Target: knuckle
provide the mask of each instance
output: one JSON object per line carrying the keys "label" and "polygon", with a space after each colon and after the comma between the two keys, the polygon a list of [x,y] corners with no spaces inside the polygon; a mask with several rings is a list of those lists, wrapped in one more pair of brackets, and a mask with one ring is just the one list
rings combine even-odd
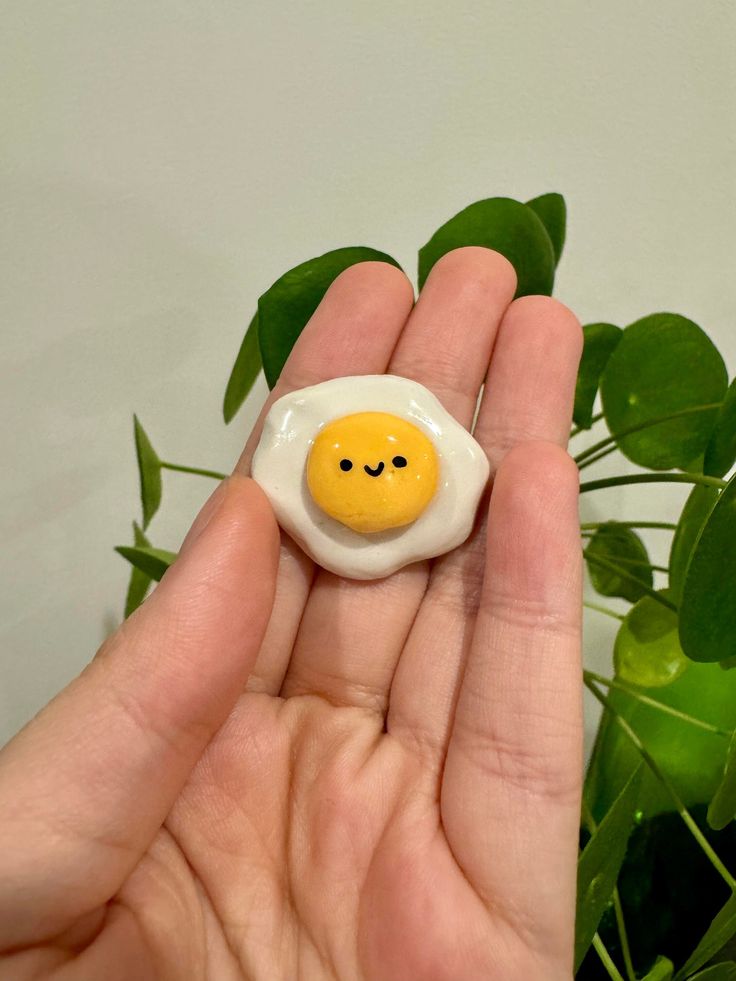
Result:
{"label": "knuckle", "polygon": [[469,763],[483,775],[485,779],[504,784],[514,790],[537,800],[560,805],[568,805],[576,803],[580,790],[580,780],[576,772],[576,763],[569,767],[569,760],[559,761],[550,749],[543,750],[540,744],[533,744],[525,740],[517,740],[492,730],[484,732],[478,728],[464,730],[464,734],[459,741],[459,748]]}
{"label": "knuckle", "polygon": [[577,465],[566,448],[553,441],[540,438],[533,433],[533,423],[530,419],[527,426],[523,421],[517,419],[516,424],[512,423],[506,428],[499,431],[507,438],[514,438],[502,465],[504,470],[511,467],[523,469],[528,479],[543,482],[545,487],[549,487],[551,480],[556,484],[561,480],[573,481],[577,485],[579,481],[579,471]]}
{"label": "knuckle", "polygon": [[430,584],[427,594],[427,602],[433,606],[454,614],[473,616],[477,613],[483,589],[485,569],[485,545],[479,534],[468,542],[461,554],[450,563],[439,566]]}
{"label": "knuckle", "polygon": [[533,636],[537,645],[543,647],[551,638],[568,637],[578,639],[580,627],[578,617],[551,607],[545,596],[523,596],[503,590],[497,583],[487,598],[486,607],[489,617],[495,622],[502,626],[521,628],[523,634]]}

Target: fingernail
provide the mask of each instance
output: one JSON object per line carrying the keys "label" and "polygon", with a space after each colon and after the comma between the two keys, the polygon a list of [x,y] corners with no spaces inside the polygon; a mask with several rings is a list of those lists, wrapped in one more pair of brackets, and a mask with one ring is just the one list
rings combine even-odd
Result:
{"label": "fingernail", "polygon": [[186,536],[179,551],[180,556],[190,549],[203,532],[218,510],[224,498],[229,477],[220,482],[215,490],[202,507]]}

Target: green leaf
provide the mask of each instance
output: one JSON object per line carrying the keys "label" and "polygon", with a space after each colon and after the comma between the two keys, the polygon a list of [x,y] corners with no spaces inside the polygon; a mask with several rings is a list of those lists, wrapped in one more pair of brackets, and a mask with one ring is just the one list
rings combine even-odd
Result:
{"label": "green leaf", "polygon": [[736,817],[736,731],[731,738],[727,755],[722,779],[708,808],[707,819],[711,827],[716,830],[721,830]]}
{"label": "green leaf", "polygon": [[671,961],[665,957],[658,957],[656,962],[652,968],[641,981],[671,981],[673,975],[674,967]]}
{"label": "green leaf", "polygon": [[736,538],[736,474],[725,487],[702,528],[693,548],[685,573],[680,608],[680,640],[684,653],[694,661],[708,662],[725,660],[736,655]]}
{"label": "green leaf", "polygon": [[704,485],[695,485],[689,495],[681,513],[671,544],[669,559],[669,584],[674,602],[680,604],[685,573],[695,543],[704,524],[719,496],[719,489]]}
{"label": "green leaf", "polygon": [[[125,603],[124,615],[125,619],[140,606],[144,599],[151,583],[151,577],[140,569],[134,566],[131,572]],[[143,547],[150,548],[150,543],[137,522],[133,522],[134,546],[139,548]]]}
{"label": "green leaf", "polygon": [[[611,433],[615,434],[657,418],[722,401],[727,385],[727,374],[721,355],[703,330],[687,318],[671,313],[661,313],[646,317],[625,328],[620,342],[610,357],[601,377],[601,396],[604,415]],[[690,412],[620,437],[617,444],[626,457],[638,464],[656,470],[686,467],[706,446],[716,420],[718,408]]]}
{"label": "green leaf", "polygon": [[566,234],[566,205],[564,197],[560,194],[552,192],[537,197],[526,202],[527,206],[535,212],[544,225],[551,240],[555,256],[555,263],[559,263],[564,246]]}
{"label": "green leaf", "polygon": [[401,268],[391,256],[368,247],[348,247],[335,250],[302,263],[285,273],[258,300],[258,339],[266,379],[270,389],[274,386],[297,338],[321,301],[328,288],[340,273],[354,264],[366,261],[382,261]]}
{"label": "green leaf", "polygon": [[686,963],[676,974],[675,981],[680,981],[691,976],[693,972],[708,962],[736,933],[736,895],[732,893],[728,900],[714,918],[704,936]]}
{"label": "green leaf", "polygon": [[[702,730],[630,697],[627,693],[613,690],[609,694],[609,700],[619,714],[626,719],[672,782],[687,807],[693,807],[712,798],[722,778],[728,742],[720,735]],[[701,664],[689,661],[685,670],[673,683],[656,690],[657,701],[721,729],[732,731],[736,728],[736,672],[723,672],[718,664]],[[604,813],[641,759],[618,724],[606,713],[600,729],[586,780],[587,796],[595,818]],[[671,798],[648,770],[643,774],[640,807],[647,818],[672,809]]]}
{"label": "green leaf", "polygon": [[736,378],[728,388],[722,405],[718,412],[714,429],[705,450],[703,472],[708,475],[723,476],[730,470],[736,460]]}
{"label": "green leaf", "polygon": [[226,387],[223,404],[223,413],[225,424],[229,423],[238,411],[251,389],[261,369],[262,365],[258,337],[258,316],[257,311],[249,325],[243,339]]}
{"label": "green leaf", "polygon": [[592,424],[593,408],[601,375],[611,355],[617,346],[623,333],[620,328],[608,323],[594,323],[583,326],[584,344],[576,384],[573,419],[578,428],[588,429]]}
{"label": "green leaf", "polygon": [[[653,575],[646,549],[640,537],[632,530],[611,520],[598,528],[584,551],[586,559],[590,556],[597,557],[620,566],[641,581],[645,587],[651,588],[653,584]],[[644,595],[646,590],[630,579],[618,575],[614,572],[596,565],[592,561],[587,563],[592,584],[597,592],[605,596],[618,596],[634,602]]]}
{"label": "green leaf", "polygon": [[593,939],[604,911],[611,900],[612,893],[626,852],[629,836],[634,825],[636,800],[641,772],[641,766],[634,772],[590,839],[579,858],[577,876],[577,905],[575,935],[575,972],[578,969]]}
{"label": "green leaf", "polygon": [[161,466],[160,461],[148,437],[135,414],[134,416],[134,433],[140,483],[140,489],[143,517],[143,529],[145,530],[160,506],[162,489],[161,482]]}
{"label": "green leaf", "polygon": [[[614,644],[614,661],[617,677],[624,681],[644,687],[659,687],[672,684],[683,672],[689,663],[679,644],[677,614],[649,596],[643,596],[627,613],[617,633]],[[657,591],[669,598],[669,589]]]}
{"label": "green leaf", "polygon": [[695,975],[690,975],[690,981],[736,981],[736,964],[732,961],[728,961],[709,967]]}
{"label": "green leaf", "polygon": [[531,294],[551,294],[554,282],[555,256],[552,242],[542,221],[530,207],[512,199],[499,197],[482,200],[468,206],[439,228],[419,252],[419,285],[421,289],[433,265],[450,250],[465,246],[483,246],[500,252],[511,262],[517,273],[516,297]]}
{"label": "green leaf", "polygon": [[140,570],[154,580],[159,581],[171,564],[175,561],[177,554],[169,551],[150,547],[139,547],[119,546],[114,549],[136,568]]}

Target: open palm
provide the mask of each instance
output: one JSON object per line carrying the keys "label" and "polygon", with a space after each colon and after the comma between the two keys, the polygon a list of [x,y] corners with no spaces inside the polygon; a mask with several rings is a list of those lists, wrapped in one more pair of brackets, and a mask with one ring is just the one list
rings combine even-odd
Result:
{"label": "open palm", "polygon": [[247,475],[258,424],[232,477],[222,483],[193,526],[177,560],[147,602],[109,639],[90,666],[4,749],[0,765],[0,978],[316,981],[570,981],[582,744],[580,669],[581,556],[577,520],[577,469],[565,451],[581,340],[579,324],[564,306],[544,296],[513,300],[515,277],[509,262],[490,250],[466,247],[437,262],[416,304],[404,274],[384,263],[360,263],[338,277],[302,334],[271,397],[332,377],[389,371],[424,383],[469,428],[483,387],[474,433],[491,460],[492,490],[469,541],[452,553],[373,582],[348,581],[316,568],[276,526],[267,500]]}

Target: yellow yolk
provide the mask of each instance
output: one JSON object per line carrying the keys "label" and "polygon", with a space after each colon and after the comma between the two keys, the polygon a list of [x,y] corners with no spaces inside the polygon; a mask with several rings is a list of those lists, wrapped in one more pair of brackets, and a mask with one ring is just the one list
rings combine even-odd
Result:
{"label": "yellow yolk", "polygon": [[307,482],[313,500],[324,512],[353,530],[364,533],[378,532],[407,525],[417,519],[433,497],[437,485],[439,466],[437,454],[432,442],[417,426],[395,415],[377,412],[362,412],[340,418],[326,425],[318,434],[312,446],[307,463]]}

